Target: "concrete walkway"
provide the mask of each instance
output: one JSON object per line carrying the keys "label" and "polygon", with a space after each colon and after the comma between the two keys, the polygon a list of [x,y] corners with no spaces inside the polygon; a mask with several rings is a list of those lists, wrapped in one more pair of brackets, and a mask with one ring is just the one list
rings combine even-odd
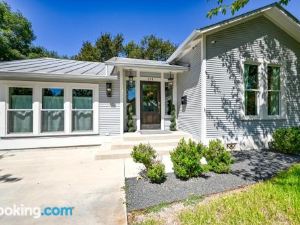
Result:
{"label": "concrete walkway", "polygon": [[124,184],[124,164],[123,160],[107,160],[103,161],[95,160],[95,156],[98,152],[100,148],[77,148],[79,149],[35,150],[11,151],[0,151],[0,207],[10,207],[23,205],[27,207],[74,207],[73,216],[43,217],[36,219],[28,216],[22,217],[0,216],[0,224],[41,224],[45,225],[52,224],[70,224],[75,225],[80,224],[91,225],[98,224],[109,225],[126,224],[126,217],[123,188]]}

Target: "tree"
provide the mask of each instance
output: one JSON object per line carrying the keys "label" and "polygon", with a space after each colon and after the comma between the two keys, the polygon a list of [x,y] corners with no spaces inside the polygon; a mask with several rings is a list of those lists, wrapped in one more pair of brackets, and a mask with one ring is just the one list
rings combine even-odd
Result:
{"label": "tree", "polygon": [[[218,6],[212,9],[208,12],[207,17],[212,18],[212,17],[217,15],[221,12],[224,16],[226,14],[228,10],[230,10],[232,15],[233,15],[242,8],[248,4],[250,0],[231,0],[231,3],[227,4],[224,3],[224,0],[217,0],[217,2]],[[289,5],[287,4],[291,1],[289,0],[277,0],[278,3],[282,5]]]}
{"label": "tree", "polygon": [[113,37],[112,35],[108,33],[104,33],[97,39],[96,44],[95,43],[97,57],[98,61],[103,62],[113,57],[119,56],[121,53],[123,49],[123,43],[124,39],[122,34],[117,34],[117,35]]}
{"label": "tree", "polygon": [[8,4],[4,2],[0,2],[0,61],[26,58],[30,50],[31,43],[36,38],[33,32],[31,23],[19,12],[13,12]]}
{"label": "tree", "polygon": [[27,58],[31,59],[44,57],[59,58],[66,58],[66,56],[62,57],[59,56],[57,52],[53,51],[50,51],[44,48],[45,47],[38,46],[34,46],[30,48]]}
{"label": "tree", "polygon": [[167,60],[167,59],[176,49],[176,45],[167,40],[164,40],[153,35],[148,35],[143,38],[139,44],[136,44],[136,43],[132,41],[127,44],[124,48],[124,55],[130,58],[136,58],[154,60],[163,60],[161,61]]}
{"label": "tree", "polygon": [[129,58],[135,58],[142,59],[143,57],[143,51],[141,47],[133,41],[130,41],[126,46],[125,44],[124,49],[123,51],[125,56]]}
{"label": "tree", "polygon": [[81,48],[79,53],[75,57],[76,60],[87,61],[98,61],[97,53],[96,52],[96,48],[90,42],[86,41],[87,42],[84,42]]}

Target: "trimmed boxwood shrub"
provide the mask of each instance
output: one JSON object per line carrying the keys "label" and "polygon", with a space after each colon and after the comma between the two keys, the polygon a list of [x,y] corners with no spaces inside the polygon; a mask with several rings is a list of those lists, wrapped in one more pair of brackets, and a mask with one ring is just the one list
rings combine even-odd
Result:
{"label": "trimmed boxwood shrub", "polygon": [[150,168],[148,168],[147,172],[147,176],[151,182],[156,183],[160,183],[164,182],[166,178],[165,167],[161,162],[157,162],[153,164],[152,164]]}
{"label": "trimmed boxwood shrub", "polygon": [[204,172],[204,167],[200,164],[200,160],[202,156],[202,152],[205,147],[205,146],[200,143],[197,143],[191,140],[190,139],[187,143],[184,139],[181,139],[177,147],[170,153],[172,162],[173,162],[173,169],[175,174],[178,178],[186,180],[192,177],[196,177],[200,175]]}
{"label": "trimmed boxwood shrub", "polygon": [[293,127],[289,128],[280,128],[275,131],[272,136],[273,139],[270,146],[271,149],[278,152],[291,154],[300,153],[300,128],[298,127]]}
{"label": "trimmed boxwood shrub", "polygon": [[203,151],[203,157],[205,157],[208,163],[209,170],[214,172],[217,173],[229,173],[231,169],[231,165],[232,165],[234,161],[232,157],[230,152],[227,151],[225,147],[220,140],[211,140],[208,147]]}
{"label": "trimmed boxwood shrub", "polygon": [[143,163],[147,170],[148,170],[154,162],[157,156],[155,151],[150,144],[139,144],[138,146],[134,146],[133,150],[131,153],[132,159],[133,157],[134,162],[139,163]]}

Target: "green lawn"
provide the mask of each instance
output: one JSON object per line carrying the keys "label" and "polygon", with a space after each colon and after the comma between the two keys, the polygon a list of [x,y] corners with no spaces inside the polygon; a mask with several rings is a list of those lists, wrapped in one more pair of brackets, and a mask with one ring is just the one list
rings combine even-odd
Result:
{"label": "green lawn", "polygon": [[[262,224],[266,225],[270,224],[274,225],[287,224],[300,224],[300,164],[299,164],[292,167],[287,171],[280,173],[277,177],[265,182],[255,185],[244,192],[234,193],[215,199],[206,204],[201,204],[192,209],[182,211],[177,215],[181,224],[186,225],[214,224],[247,225],[251,225]],[[145,224],[154,225],[163,223],[161,220],[160,222],[153,220],[145,221]]]}

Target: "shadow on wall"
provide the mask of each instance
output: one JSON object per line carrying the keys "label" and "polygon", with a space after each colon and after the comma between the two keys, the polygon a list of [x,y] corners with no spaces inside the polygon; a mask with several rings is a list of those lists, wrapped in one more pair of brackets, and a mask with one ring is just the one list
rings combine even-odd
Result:
{"label": "shadow on wall", "polygon": [[[300,70],[300,45],[293,39],[285,34],[283,35],[281,30],[276,30],[275,35],[268,35],[268,31],[261,28],[259,31],[255,30],[250,34],[246,43],[242,40],[230,42],[226,41],[226,47],[212,46],[208,37],[208,44],[211,48],[209,52],[208,61],[219,62],[223,65],[214,65],[217,67],[208,69],[207,74],[207,81],[208,95],[207,104],[209,104],[210,98],[214,99],[213,104],[207,107],[207,118],[217,136],[229,141],[239,141],[238,137],[243,138],[250,136],[257,136],[261,135],[266,139],[276,128],[288,126],[295,126],[299,125],[300,108],[300,82],[299,78]],[[241,93],[242,78],[241,58],[255,60],[259,58],[263,58],[268,61],[282,63],[282,73],[285,79],[284,85],[288,118],[283,120],[242,120],[241,115],[242,106]],[[260,146],[267,147],[265,142],[259,137],[254,140],[256,146]],[[264,102],[262,107],[266,107],[267,102]],[[266,98],[267,91],[262,95]],[[222,74],[222,78],[215,74]],[[266,86],[263,90],[267,90]]]}

